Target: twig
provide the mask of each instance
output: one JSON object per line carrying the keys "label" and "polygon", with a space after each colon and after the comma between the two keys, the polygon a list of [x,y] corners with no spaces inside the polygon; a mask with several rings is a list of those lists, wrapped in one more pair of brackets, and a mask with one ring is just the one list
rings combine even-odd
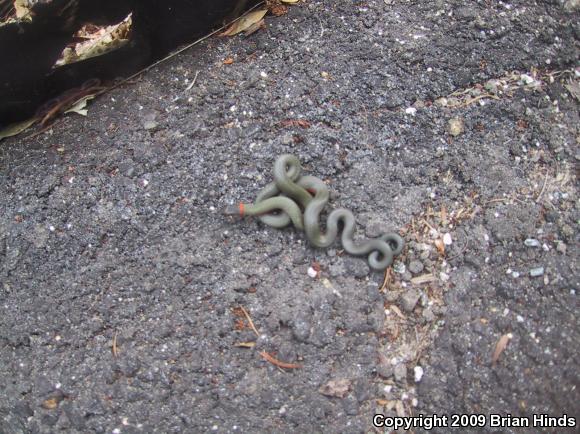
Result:
{"label": "twig", "polygon": [[389,285],[391,278],[391,271],[392,271],[391,267],[389,267],[385,269],[384,278],[383,282],[379,290],[379,292],[383,293],[384,292],[389,289]]}
{"label": "twig", "polygon": [[251,328],[258,337],[260,336],[260,335],[253,322],[251,318],[248,313],[243,306],[240,306],[241,311],[243,312]]}
{"label": "twig", "polygon": [[117,357],[118,355],[117,338],[117,332],[115,332],[112,343],[112,353],[114,357]]}
{"label": "twig", "polygon": [[540,192],[535,200],[536,203],[538,203],[546,188],[549,174],[549,170],[546,170],[546,173],[544,181],[543,186]]}
{"label": "twig", "polygon": [[436,231],[436,229],[424,219],[421,219],[421,222],[432,230],[435,231]]}
{"label": "twig", "polygon": [[317,18],[319,22],[321,28],[321,32],[319,37],[321,40],[324,35],[325,31],[325,30],[322,23],[321,19],[317,16]]}
{"label": "twig", "polygon": [[193,80],[192,81],[188,86],[186,89],[186,91],[188,91],[192,89],[192,88],[195,84],[197,79],[200,72],[201,71],[196,71],[196,73]]}
{"label": "twig", "polygon": [[263,351],[259,353],[262,358],[274,365],[280,368],[289,369],[299,369],[303,367],[302,365],[298,364],[286,363],[279,360],[275,358],[265,351]]}

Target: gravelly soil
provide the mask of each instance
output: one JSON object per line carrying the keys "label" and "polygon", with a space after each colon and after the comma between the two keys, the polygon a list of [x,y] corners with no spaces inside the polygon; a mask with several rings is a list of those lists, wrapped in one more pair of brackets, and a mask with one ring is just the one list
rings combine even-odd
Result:
{"label": "gravelly soil", "polygon": [[[66,117],[47,134],[4,142],[1,147],[0,299],[0,432],[373,432],[372,415],[479,413],[578,415],[579,385],[578,262],[578,102],[566,86],[577,79],[579,9],[575,1],[462,2],[456,1],[323,1],[294,6],[285,17],[267,19],[268,28],[247,38],[212,39],[146,73],[139,82],[107,94],[92,104],[88,118]],[[292,229],[274,230],[252,220],[236,221],[220,215],[225,205],[250,200],[271,177],[273,160],[281,153],[297,153],[307,172],[329,181],[333,207],[346,206],[358,216],[360,234],[375,236],[388,229],[404,234],[408,246],[387,277],[370,271],[364,260],[343,255],[339,245],[326,251],[310,248],[303,234]],[[261,350],[302,368],[283,371],[259,357]],[[349,390],[331,397],[321,393],[330,380],[341,380]],[[500,339],[509,342],[494,364],[491,357]],[[240,308],[247,310],[260,334],[256,336]],[[307,272],[312,265],[322,268],[315,280]],[[254,341],[253,349],[238,345]]]}

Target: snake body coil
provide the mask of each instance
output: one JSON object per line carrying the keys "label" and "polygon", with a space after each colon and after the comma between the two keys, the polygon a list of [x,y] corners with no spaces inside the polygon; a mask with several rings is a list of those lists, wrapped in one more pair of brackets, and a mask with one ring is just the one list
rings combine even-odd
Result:
{"label": "snake body coil", "polygon": [[326,224],[326,233],[322,232],[319,221],[322,212],[329,200],[329,192],[327,186],[321,179],[311,176],[301,176],[301,166],[297,157],[286,154],[279,157],[274,164],[274,181],[262,189],[258,195],[254,204],[243,204],[227,207],[225,211],[226,215],[258,216],[264,224],[277,228],[283,228],[291,223],[297,228],[305,231],[307,238],[314,247],[324,248],[333,244],[339,234],[339,225],[342,224],[341,242],[346,252],[357,256],[368,255],[369,266],[376,270],[383,270],[391,264],[394,256],[401,252],[404,244],[403,239],[395,233],[385,234],[378,238],[367,240],[358,244],[353,241],[356,225],[355,218],[351,211],[344,208],[338,208],[329,214]]}

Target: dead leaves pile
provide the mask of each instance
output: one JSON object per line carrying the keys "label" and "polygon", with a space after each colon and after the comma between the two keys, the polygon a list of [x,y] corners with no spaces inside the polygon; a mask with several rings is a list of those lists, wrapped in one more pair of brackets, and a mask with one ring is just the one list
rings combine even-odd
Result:
{"label": "dead leaves pile", "polygon": [[97,57],[116,50],[125,46],[129,42],[132,26],[132,12],[124,20],[117,24],[109,26],[97,26],[89,24],[85,25],[74,34],[75,39],[81,39],[83,42],[69,44],[69,46],[65,47],[59,58],[55,63],[54,68],[82,61],[90,58]]}
{"label": "dead leaves pile", "polygon": [[297,3],[299,0],[265,0],[265,8],[251,11],[245,14],[226,29],[220,36],[233,36],[242,33],[242,32],[247,36],[261,29],[265,28],[264,16],[269,12],[275,16],[281,16],[287,13],[287,4]]}

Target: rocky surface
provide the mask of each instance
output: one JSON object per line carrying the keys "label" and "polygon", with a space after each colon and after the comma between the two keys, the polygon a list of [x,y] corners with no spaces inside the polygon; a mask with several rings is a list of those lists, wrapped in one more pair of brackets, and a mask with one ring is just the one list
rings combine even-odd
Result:
{"label": "rocky surface", "polygon": [[[578,103],[577,99],[578,13],[576,1],[476,2],[466,8],[461,1],[323,1],[301,3],[283,17],[267,19],[267,29],[245,38],[212,39],[153,69],[132,85],[105,94],[90,106],[89,117],[67,116],[45,133],[0,144],[0,391],[0,432],[93,432],[373,432],[372,415],[479,413],[573,415],[580,397],[577,372],[580,353],[578,309]],[[345,256],[338,245],[326,251],[311,248],[301,232],[268,228],[253,220],[235,221],[219,213],[226,205],[251,199],[270,178],[273,161],[281,153],[297,153],[309,173],[327,180],[332,191],[331,205],[348,207],[357,215],[360,236],[376,236],[385,230],[398,230],[407,240],[407,249],[386,275],[371,272],[363,259]],[[264,353],[292,366],[285,370],[264,359]],[[498,432],[488,426],[477,431]]]}

